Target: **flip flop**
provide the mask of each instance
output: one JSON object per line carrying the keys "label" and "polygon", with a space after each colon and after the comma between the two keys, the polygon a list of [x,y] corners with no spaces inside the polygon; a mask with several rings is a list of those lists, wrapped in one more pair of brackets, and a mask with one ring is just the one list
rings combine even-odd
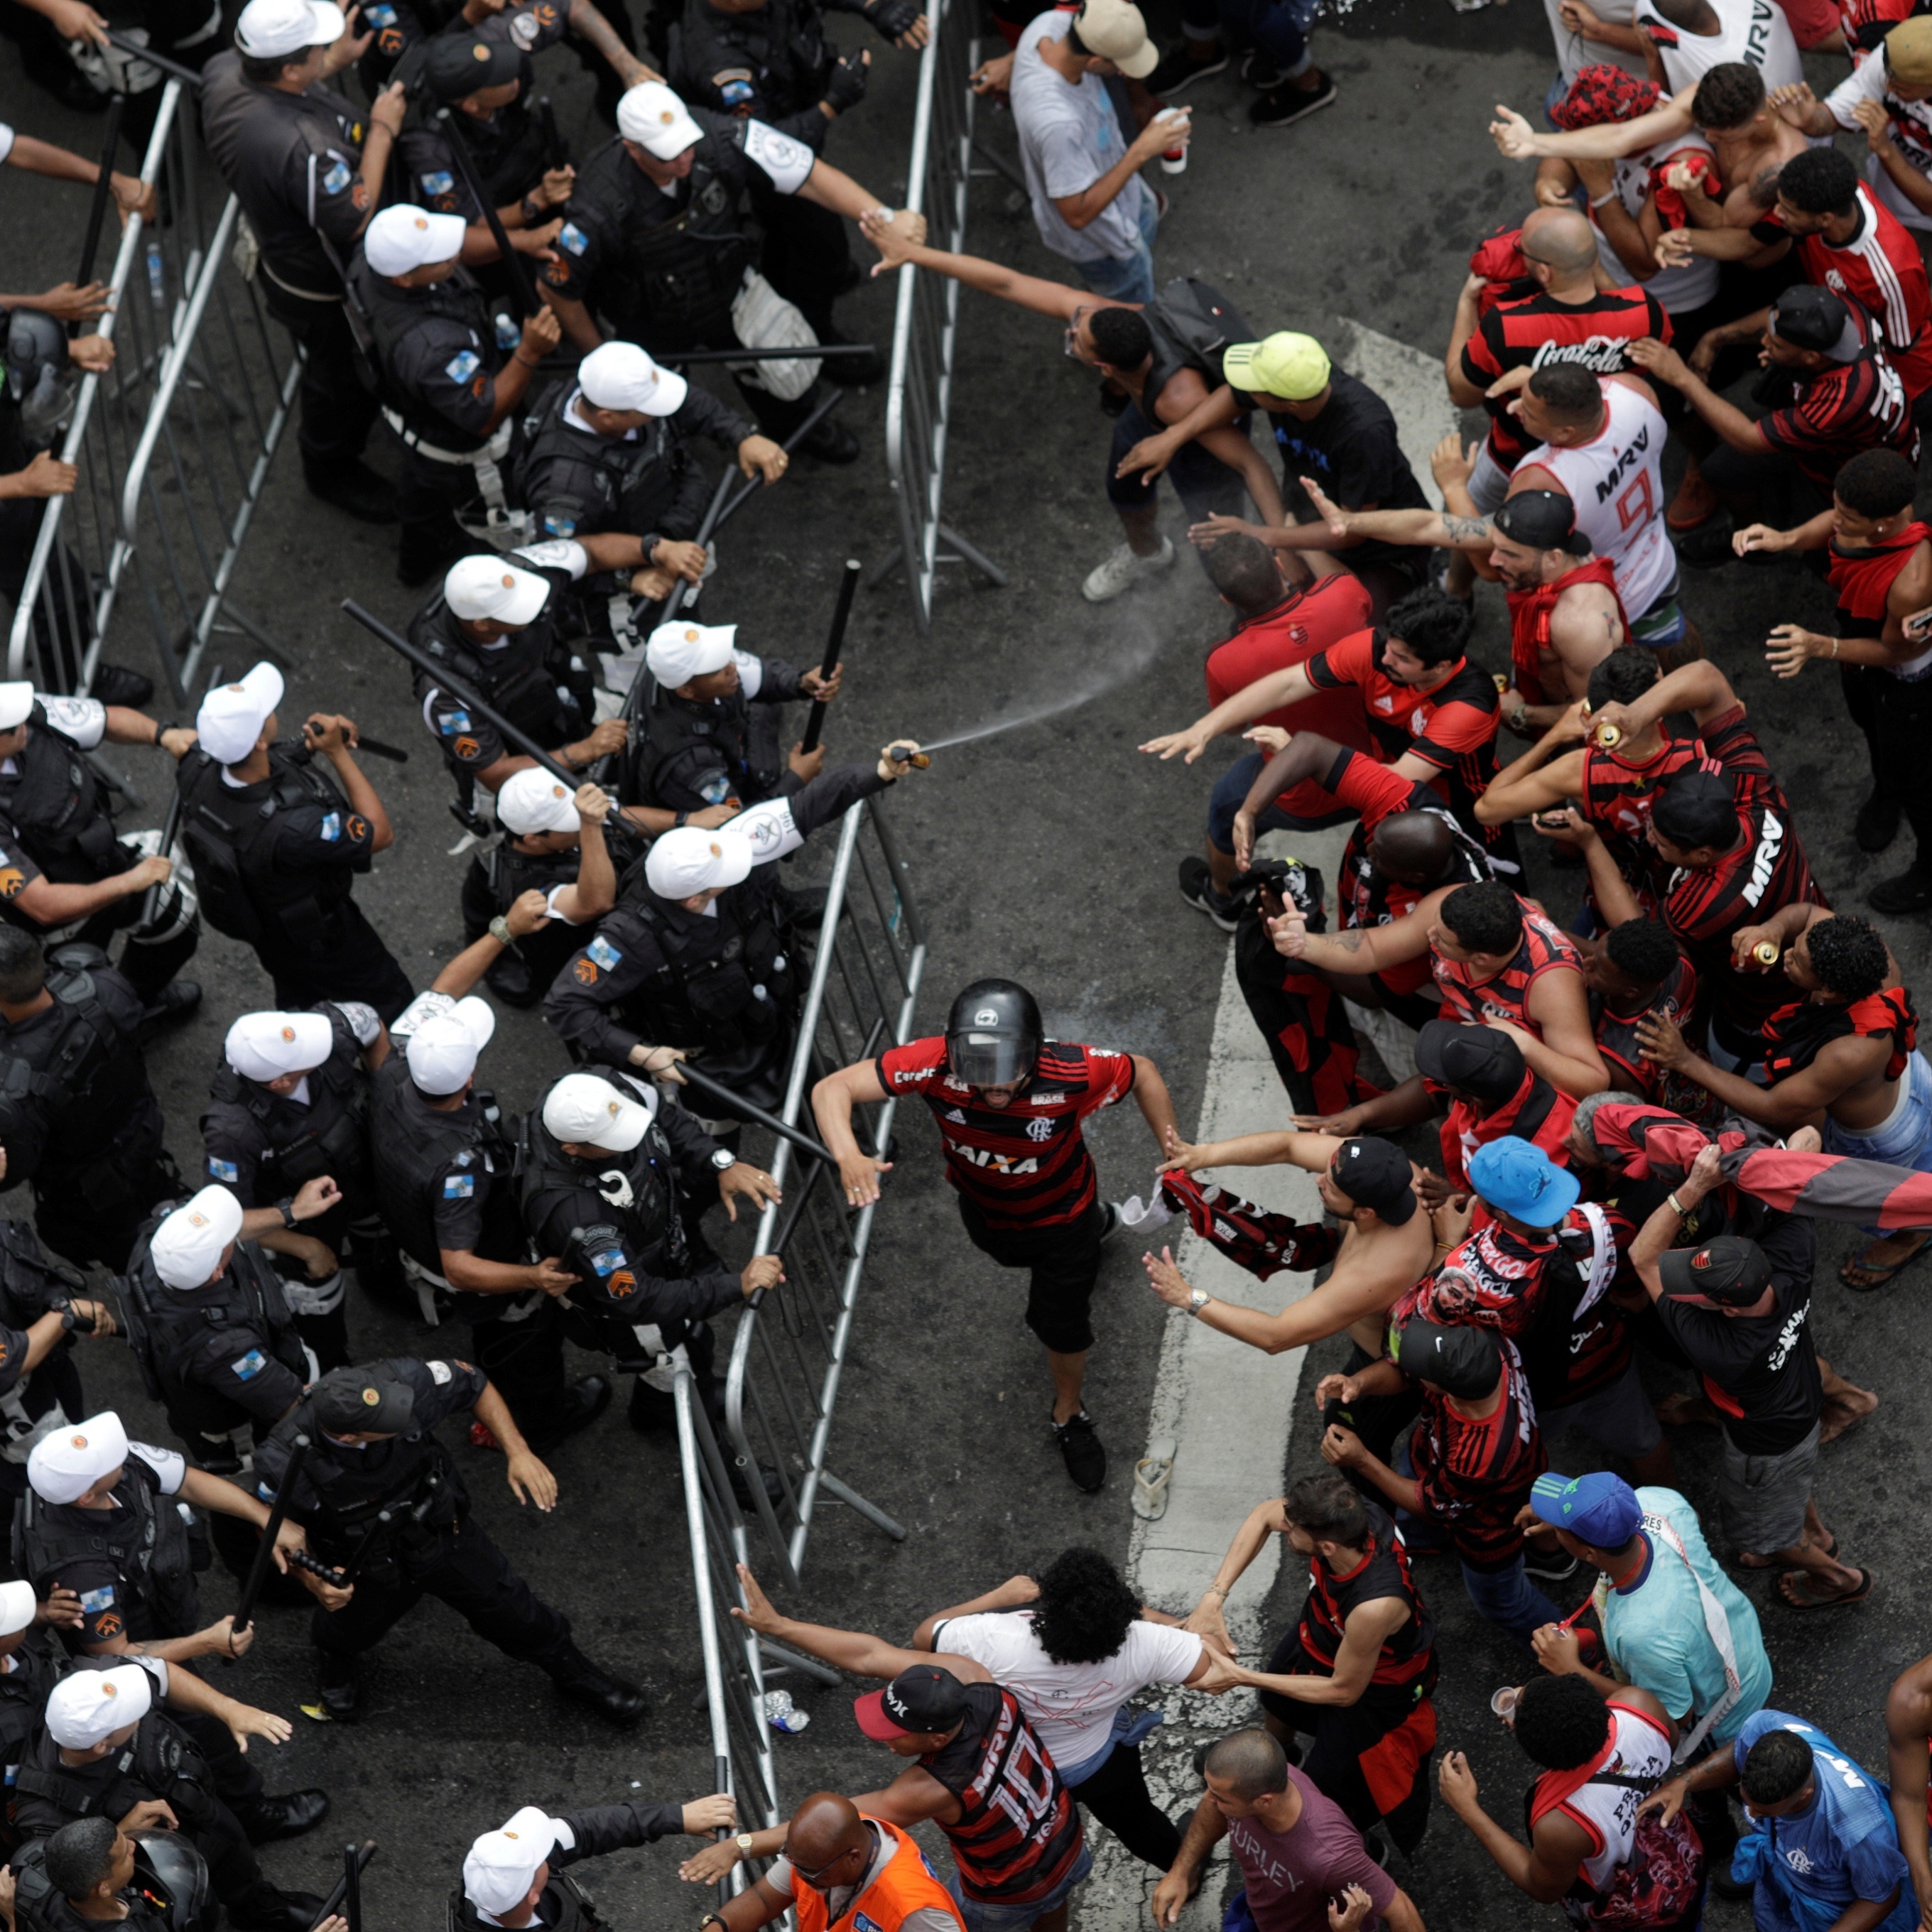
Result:
{"label": "flip flop", "polygon": [[[1924,1242],[1910,1255],[1895,1264],[1880,1264],[1868,1262],[1864,1258],[1878,1243],[1869,1241],[1859,1253],[1842,1264],[1838,1274],[1841,1284],[1853,1292],[1869,1293],[1888,1285],[1900,1274],[1926,1256],[1932,1242]],[[1876,1278],[1858,1282],[1850,1278],[1851,1270],[1862,1270]]]}
{"label": "flip flop", "polygon": [[1850,1592],[1823,1598],[1811,1596],[1802,1600],[1796,1600],[1784,1586],[1791,1578],[1807,1579],[1810,1573],[1802,1570],[1789,1570],[1780,1576],[1775,1590],[1779,1601],[1785,1607],[1803,1612],[1852,1605],[1864,1600],[1870,1594],[1875,1581],[1873,1572],[1860,1568],[1857,1571],[1860,1581],[1858,1587]]}
{"label": "flip flop", "polygon": [[1160,1520],[1166,1511],[1178,1444],[1174,1438],[1162,1437],[1150,1441],[1146,1455],[1136,1463],[1131,1506],[1136,1515],[1149,1522]]}

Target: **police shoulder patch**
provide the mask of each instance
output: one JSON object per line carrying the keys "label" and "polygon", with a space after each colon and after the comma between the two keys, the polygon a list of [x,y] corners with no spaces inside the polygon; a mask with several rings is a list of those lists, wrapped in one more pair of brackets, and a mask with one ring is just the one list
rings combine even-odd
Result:
{"label": "police shoulder patch", "polygon": [[589,244],[589,236],[574,222],[566,221],[559,232],[556,239],[560,245],[572,254],[582,256]]}
{"label": "police shoulder patch", "polygon": [[207,1171],[213,1180],[232,1185],[238,1182],[238,1167],[237,1164],[209,1156],[206,1161]]}
{"label": "police shoulder patch", "polygon": [[231,1364],[231,1369],[238,1379],[245,1382],[253,1379],[263,1371],[267,1365],[266,1358],[258,1348],[248,1351]]}
{"label": "police shoulder patch", "polygon": [[585,950],[588,957],[606,971],[612,970],[622,961],[623,956],[620,950],[611,946],[607,939],[600,934],[593,939]]}
{"label": "police shoulder patch", "polygon": [[626,1258],[622,1247],[606,1247],[591,1252],[588,1258],[595,1271],[601,1276],[609,1276],[625,1265]]}
{"label": "police shoulder patch", "polygon": [[475,1176],[451,1174],[445,1177],[442,1196],[446,1199],[463,1199],[473,1198],[476,1190]]}
{"label": "police shoulder patch", "polygon": [[116,1588],[110,1584],[80,1594],[79,1602],[84,1613],[92,1615],[108,1610],[116,1601]]}
{"label": "police shoulder patch", "polygon": [[346,162],[338,160],[332,164],[322,177],[321,185],[322,192],[330,196],[338,195],[347,190],[355,177]]}
{"label": "police shoulder patch", "polygon": [[425,1364],[435,1382],[440,1385],[448,1384],[454,1379],[454,1371],[449,1362],[440,1360],[431,1360]]}
{"label": "police shoulder patch", "polygon": [[453,175],[448,170],[434,170],[418,176],[420,184],[426,196],[434,196],[449,194],[454,188]]}
{"label": "police shoulder patch", "polygon": [[445,374],[454,382],[460,385],[467,382],[480,366],[480,358],[474,351],[466,349],[459,352],[446,366]]}
{"label": "police shoulder patch", "polygon": [[342,820],[340,812],[331,812],[323,817],[318,828],[319,836],[326,842],[338,842],[342,836]]}

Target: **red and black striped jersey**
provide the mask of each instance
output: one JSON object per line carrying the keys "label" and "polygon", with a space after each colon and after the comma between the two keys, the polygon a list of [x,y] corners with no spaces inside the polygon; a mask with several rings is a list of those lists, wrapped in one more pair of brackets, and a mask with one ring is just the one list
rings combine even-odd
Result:
{"label": "red and black striped jersey", "polygon": [[[1874,344],[1854,361],[1800,377],[1792,402],[1759,418],[1758,428],[1769,448],[1788,455],[1828,496],[1838,471],[1850,458],[1869,448],[1898,449],[1916,466],[1920,454],[1920,438],[1904,385],[1883,350]],[[1862,313],[1852,304],[1855,319]]]}
{"label": "red and black striped jersey", "polygon": [[1528,1003],[1533,986],[1546,973],[1559,970],[1582,971],[1581,959],[1574,944],[1540,910],[1520,894],[1516,896],[1523,915],[1522,937],[1516,951],[1502,970],[1484,981],[1473,981],[1467,963],[1449,960],[1431,949],[1430,968],[1443,995],[1443,1016],[1481,1024],[1490,1018],[1504,1018],[1521,1026],[1541,1041],[1540,1026],[1528,1012]]}
{"label": "red and black striped jersey", "polygon": [[1407,1620],[1383,1640],[1370,1682],[1378,1684],[1408,1684],[1434,1676],[1434,1625],[1411,1574],[1407,1552],[1387,1514],[1376,1503],[1364,1499],[1369,1526],[1364,1552],[1360,1561],[1346,1572],[1332,1572],[1317,1553],[1309,1557],[1310,1587],[1298,1634],[1301,1648],[1310,1660],[1332,1672],[1348,1616],[1364,1604],[1391,1598],[1402,1600],[1409,1613]]}
{"label": "red and black striped jersey", "polygon": [[1478,1571],[1508,1568],[1522,1552],[1522,1534],[1514,1520],[1548,1460],[1525,1378],[1510,1351],[1505,1350],[1502,1397],[1490,1416],[1475,1420],[1459,1413],[1448,1397],[1424,1386],[1421,1419],[1409,1441],[1422,1514],[1448,1528],[1460,1561]]}
{"label": "red and black striped jersey", "polygon": [[1468,1163],[1481,1147],[1501,1138],[1513,1136],[1530,1141],[1558,1166],[1568,1166],[1567,1141],[1576,1102],[1527,1069],[1516,1093],[1502,1105],[1480,1111],[1474,1103],[1422,1076],[1426,1090],[1447,1112],[1438,1132],[1445,1178],[1459,1191],[1468,1188]]}
{"label": "red and black striped jersey", "polygon": [[1690,1034],[1699,986],[1696,968],[1682,957],[1652,999],[1639,1010],[1627,1012],[1616,1010],[1602,994],[1592,993],[1591,1003],[1594,1039],[1614,1089],[1635,1094],[1642,1100],[1693,1120],[1714,1123],[1723,1112],[1706,1089],[1684,1076],[1659,1067],[1644,1057],[1636,1028],[1640,1020],[1654,1015],[1668,1018]]}
{"label": "red and black striped jersey", "polygon": [[[1486,388],[1510,369],[1538,368],[1558,362],[1575,362],[1601,376],[1635,370],[1624,353],[1628,343],[1648,336],[1666,343],[1671,339],[1670,319],[1655,297],[1639,286],[1596,292],[1582,304],[1560,301],[1545,291],[1490,309],[1463,346],[1462,374],[1470,383]],[[1490,453],[1501,470],[1510,472],[1538,440],[1526,434],[1508,410],[1515,394],[1484,401],[1490,418]]]}
{"label": "red and black striped jersey", "polygon": [[961,1815],[957,1822],[941,1825],[955,1858],[962,1890],[970,1900],[1016,1906],[1043,1897],[1063,1883],[1078,1860],[1083,1846],[1082,1823],[1058,1773],[1011,1692],[992,1683],[967,1684],[968,1712],[958,1736],[938,1750],[916,1761],[960,1802]]}
{"label": "red and black striped jersey", "polygon": [[1667,890],[1672,870],[1647,837],[1651,815],[1658,791],[1676,773],[1694,766],[1711,764],[1702,738],[1667,737],[1654,757],[1637,765],[1587,740],[1582,748],[1582,775],[1576,806],[1580,816],[1594,826],[1646,914],[1654,914]]}
{"label": "red and black striped jersey", "polygon": [[1426,694],[1390,680],[1381,666],[1383,633],[1364,630],[1309,659],[1305,668],[1310,682],[1318,690],[1352,686],[1359,691],[1369,728],[1388,763],[1412,752],[1442,772],[1441,797],[1474,838],[1490,836],[1474,818],[1474,802],[1481,796],[1496,771],[1495,743],[1499,723],[1498,697],[1492,678],[1465,658],[1457,659],[1443,680]]}
{"label": "red and black striped jersey", "polygon": [[[1361,814],[1350,833],[1336,872],[1338,908],[1342,928],[1350,930],[1390,923],[1411,911],[1429,890],[1389,879],[1375,866],[1368,851],[1370,837],[1382,820],[1400,812],[1442,808],[1442,800],[1430,786],[1402,777],[1390,766],[1346,748],[1340,752],[1321,782],[1325,793]],[[1430,978],[1426,959],[1407,962],[1378,976],[1384,986],[1397,994],[1413,994]],[[1486,876],[1486,866],[1468,873],[1472,880]]]}
{"label": "red and black striped jersey", "polygon": [[1821,286],[1858,304],[1873,322],[1910,400],[1932,386],[1932,288],[1916,244],[1906,226],[1862,184],[1856,190],[1856,218],[1853,232],[1843,242],[1834,242],[1822,232],[1794,238],[1805,281]]}
{"label": "red and black striped jersey", "polygon": [[1086,1116],[1126,1096],[1134,1084],[1132,1055],[1082,1045],[1048,1041],[1043,1045],[1028,1086],[1004,1110],[986,1106],[972,1088],[950,1074],[944,1035],[910,1041],[879,1057],[880,1082],[893,1094],[916,1094],[926,1102],[940,1130],[950,1184],[970,1198],[992,1228],[1014,1229],[1070,1222],[1084,1214],[1096,1198],[1097,1180],[1080,1125]]}
{"label": "red and black striped jersey", "polygon": [[1821,1004],[1809,999],[1783,1005],[1769,1016],[1763,1027],[1766,1043],[1762,1061],[1767,1077],[1773,1084],[1809,1066],[1824,1046],[1834,1040],[1850,1037],[1887,1038],[1892,1043],[1882,1077],[1896,1082],[1905,1071],[1916,1048],[1917,1016],[1910,993],[1902,985],[1895,985],[1849,1004]]}

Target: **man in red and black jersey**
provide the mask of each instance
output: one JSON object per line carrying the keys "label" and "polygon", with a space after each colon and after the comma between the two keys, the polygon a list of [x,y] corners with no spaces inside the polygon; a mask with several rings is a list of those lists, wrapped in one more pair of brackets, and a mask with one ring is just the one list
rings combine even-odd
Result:
{"label": "man in red and black jersey", "polygon": [[1007,980],[972,983],[954,1000],[946,1034],[910,1042],[828,1075],[813,1090],[814,1112],[828,1148],[838,1160],[848,1204],[862,1208],[879,1198],[879,1178],[892,1164],[862,1150],[853,1130],[853,1108],[912,1094],[925,1100],[940,1132],[947,1171],[970,1240],[1000,1266],[1030,1271],[1026,1322],[1047,1349],[1054,1393],[1051,1424],[1072,1480],[1084,1491],[1097,1490],[1106,1480],[1106,1454],[1082,1402],[1086,1356],[1094,1340],[1088,1313],[1104,1240],[1118,1224],[1118,1210],[1099,1198],[1096,1174],[1081,1130],[1087,1115],[1132,1094],[1165,1158],[1169,1134],[1178,1134],[1171,1100],[1159,1070],[1145,1057],[1046,1039],[1037,1004],[1028,990]]}
{"label": "man in red and black jersey", "polygon": [[1232,1649],[1221,1606],[1270,1534],[1280,1534],[1307,1564],[1310,1588],[1299,1622],[1277,1642],[1264,1672],[1246,1675],[1259,1690],[1265,1727],[1286,1746],[1298,1732],[1313,1737],[1302,1768],[1362,1832],[1385,1820],[1397,1848],[1410,1854],[1426,1828],[1429,1803],[1428,1766],[1437,1734],[1432,1696],[1437,1673],[1433,1622],[1411,1574],[1407,1552],[1388,1513],[1332,1471],[1300,1478],[1286,1494],[1252,1510],[1186,1626]]}
{"label": "man in red and black jersey", "polygon": [[1480,1612],[1527,1645],[1534,1629],[1561,1616],[1524,1573],[1522,1533],[1515,1519],[1548,1460],[1523,1373],[1494,1332],[1469,1325],[1447,1326],[1414,1316],[1394,1329],[1394,1356],[1350,1376],[1324,1376],[1315,1392],[1317,1408],[1418,1387],[1423,1402],[1421,1418],[1394,1468],[1370,1454],[1351,1429],[1330,1423],[1320,1444],[1325,1460],[1349,1475],[1361,1477],[1395,1506],[1405,1540],[1414,1550],[1454,1546],[1472,1601]]}
{"label": "man in red and black jersey", "polygon": [[[1678,1026],[1660,1019],[1642,1028],[1642,1050],[1682,1079],[1702,1085],[1724,1108],[1781,1132],[1814,1122],[1821,1126],[1825,1150],[1932,1172],[1932,1070],[1916,1046],[1917,1014],[1899,968],[1881,934],[1867,921],[1801,904],[1738,935],[1741,944],[1780,947],[1785,990],[1800,995],[1777,1007],[1765,1021],[1760,1066],[1768,1084],[1761,1084],[1720,1068],[1690,1048]],[[1840,1270],[1846,1286],[1864,1291],[1888,1282],[1932,1240],[1924,1230],[1874,1239]]]}
{"label": "man in red and black jersey", "polygon": [[1659,1019],[1672,1025],[1688,1023],[1696,1004],[1697,975],[1667,928],[1654,918],[1636,918],[1612,928],[1585,964],[1597,1042],[1614,1088],[1693,1119],[1714,1122],[1722,1111],[1697,1082],[1652,1058],[1645,1045],[1646,1023]]}

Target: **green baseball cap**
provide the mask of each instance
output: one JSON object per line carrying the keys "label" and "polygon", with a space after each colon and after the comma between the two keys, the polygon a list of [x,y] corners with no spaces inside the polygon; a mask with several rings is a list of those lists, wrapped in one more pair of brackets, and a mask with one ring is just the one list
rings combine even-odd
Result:
{"label": "green baseball cap", "polygon": [[1258,342],[1230,346],[1223,353],[1223,377],[1232,387],[1252,393],[1264,393],[1290,401],[1306,400],[1319,394],[1330,380],[1330,361],[1316,338],[1303,334],[1281,331]]}

